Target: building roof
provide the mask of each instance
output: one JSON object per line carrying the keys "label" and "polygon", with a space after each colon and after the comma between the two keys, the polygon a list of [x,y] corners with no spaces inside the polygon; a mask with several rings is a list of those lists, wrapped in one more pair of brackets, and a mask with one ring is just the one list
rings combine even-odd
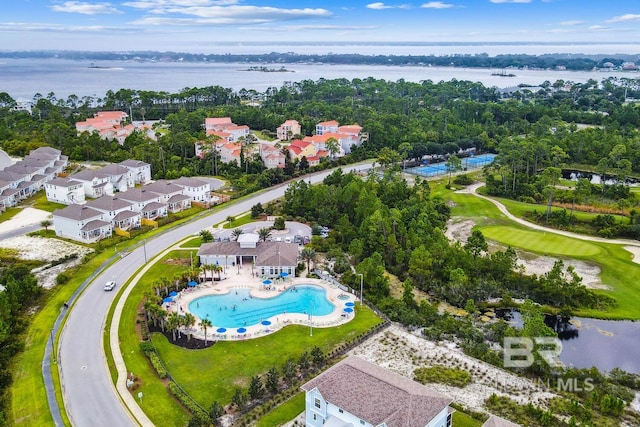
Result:
{"label": "building roof", "polygon": [[453,400],[410,379],[380,367],[355,356],[350,356],[303,385],[302,389],[306,391],[317,389],[325,400],[375,426],[384,423],[389,427],[422,427],[429,423],[433,418],[450,404]]}
{"label": "building roof", "polygon": [[121,165],[113,164],[108,164],[103,167],[99,170],[104,174],[111,175],[126,175],[131,170]]}
{"label": "building roof", "polygon": [[47,184],[60,187],[68,187],[82,185],[82,183],[69,178],[55,178],[48,181]]}
{"label": "building roof", "polygon": [[158,210],[160,209],[167,208],[167,204],[158,202],[151,202],[146,205],[142,210],[142,212],[150,212],[154,210]]}
{"label": "building roof", "polygon": [[138,212],[133,211],[129,210],[125,210],[120,212],[115,216],[114,215],[113,221],[122,221],[130,218],[139,217],[141,214]]}
{"label": "building roof", "polygon": [[178,179],[170,181],[171,183],[184,187],[191,187],[195,188],[196,187],[208,186],[209,184],[208,182],[196,178],[186,177],[181,177]]}
{"label": "building roof", "polygon": [[298,251],[298,244],[294,243],[276,242],[257,242],[256,247],[248,248],[242,248],[238,242],[211,242],[202,244],[198,252],[198,256],[223,256],[227,255],[242,256],[256,256],[256,265],[259,266],[293,266],[297,265]]}
{"label": "building roof", "polygon": [[176,195],[172,195],[166,202],[169,204],[173,204],[185,201],[186,200],[190,200],[190,197],[186,195],[180,194],[174,194]]}
{"label": "building roof", "polygon": [[167,195],[175,193],[180,193],[183,191],[183,187],[171,183],[170,181],[160,180],[153,183],[144,186],[145,190],[164,195]]}
{"label": "building roof", "polygon": [[125,192],[119,193],[119,198],[133,202],[146,202],[158,199],[159,195],[156,193],[145,189],[135,188],[131,188]]}
{"label": "building roof", "polygon": [[116,210],[131,208],[132,204],[131,202],[122,199],[118,197],[105,195],[90,201],[85,205],[98,210],[107,211],[118,211]]}
{"label": "building roof", "polygon": [[481,426],[484,427],[520,427],[520,425],[501,418],[494,415],[491,415],[489,419]]}
{"label": "building roof", "polygon": [[147,166],[151,166],[149,164],[139,160],[129,159],[123,161],[118,163],[120,165],[129,168],[138,168]]}
{"label": "building roof", "polygon": [[73,204],[66,207],[62,209],[54,211],[53,214],[54,218],[56,216],[74,220],[82,220],[100,217],[102,213],[94,209],[84,205]]}
{"label": "building roof", "polygon": [[108,222],[100,220],[94,220],[89,222],[79,230],[84,231],[90,231],[102,228],[108,226],[110,226],[110,222]]}
{"label": "building roof", "polygon": [[87,182],[92,181],[96,178],[102,179],[107,177],[101,170],[83,169],[85,170],[80,171],[69,176],[72,180],[73,179],[80,181],[85,181]]}
{"label": "building roof", "polygon": [[338,126],[339,124],[337,121],[333,120],[329,121],[326,121],[318,123],[318,126],[328,127],[329,126]]}
{"label": "building roof", "polygon": [[49,155],[60,156],[62,152],[59,150],[46,146],[42,146],[44,147],[39,147],[31,151],[30,150],[29,156],[34,155],[42,154]]}

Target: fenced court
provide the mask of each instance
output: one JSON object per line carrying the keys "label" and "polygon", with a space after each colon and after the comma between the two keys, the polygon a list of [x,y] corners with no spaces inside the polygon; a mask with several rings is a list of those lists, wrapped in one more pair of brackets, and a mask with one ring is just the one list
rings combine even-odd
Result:
{"label": "fenced court", "polygon": [[[431,177],[448,174],[447,166],[445,162],[444,162],[434,164],[406,169],[406,172],[416,175],[426,177]],[[462,159],[462,166],[463,170],[476,169],[484,166],[493,162],[496,154],[483,154],[481,155],[468,157]]]}

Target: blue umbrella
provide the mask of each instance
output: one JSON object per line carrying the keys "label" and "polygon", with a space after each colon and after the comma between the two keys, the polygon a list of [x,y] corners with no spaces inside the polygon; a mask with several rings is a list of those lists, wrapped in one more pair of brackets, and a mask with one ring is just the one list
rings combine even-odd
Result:
{"label": "blue umbrella", "polygon": [[353,308],[349,307],[348,307],[344,309],[344,312],[349,313],[353,312],[354,311]]}
{"label": "blue umbrella", "polygon": [[166,303],[173,302],[173,298],[171,297],[167,297],[163,299],[163,303]]}
{"label": "blue umbrella", "polygon": [[227,329],[223,327],[221,327],[217,329],[216,332],[219,333],[223,333],[227,331]]}
{"label": "blue umbrella", "polygon": [[175,291],[171,291],[169,294],[169,297],[174,297],[178,295],[179,294]]}
{"label": "blue umbrella", "polygon": [[261,324],[266,326],[271,325],[271,321],[265,320],[264,319],[261,323]]}
{"label": "blue umbrella", "polygon": [[289,274],[286,272],[282,272],[281,271],[280,276],[284,278],[288,276]]}
{"label": "blue umbrella", "polygon": [[237,332],[240,333],[244,333],[246,332],[246,328],[242,327],[241,327],[237,329]]}
{"label": "blue umbrella", "polygon": [[198,285],[198,283],[194,281],[190,281],[188,284],[189,287],[194,287]]}
{"label": "blue umbrella", "polygon": [[262,282],[264,285],[268,285],[272,283],[272,281],[268,279],[267,279]]}
{"label": "blue umbrella", "polygon": [[345,305],[347,307],[351,307],[355,306],[355,303],[351,302],[346,302]]}

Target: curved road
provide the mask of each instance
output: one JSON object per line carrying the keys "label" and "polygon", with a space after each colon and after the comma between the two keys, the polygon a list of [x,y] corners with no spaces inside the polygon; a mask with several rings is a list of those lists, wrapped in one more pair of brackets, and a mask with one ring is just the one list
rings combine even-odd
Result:
{"label": "curved road", "polygon": [[[290,181],[256,195],[231,204],[227,207],[216,213],[172,229],[147,241],[101,272],[73,304],[59,339],[58,356],[58,365],[66,411],[73,425],[80,426],[124,427],[138,424],[123,404],[114,387],[106,362],[103,346],[106,316],[119,288],[113,292],[106,292],[101,288],[106,281],[114,280],[120,285],[125,282],[146,262],[175,242],[191,234],[197,234],[201,230],[223,221],[229,216],[234,216],[249,211],[252,206],[259,202],[264,204],[283,195]],[[300,178],[316,184],[335,170],[330,170]],[[360,164],[352,166],[342,167],[343,171],[370,169],[370,164]]]}

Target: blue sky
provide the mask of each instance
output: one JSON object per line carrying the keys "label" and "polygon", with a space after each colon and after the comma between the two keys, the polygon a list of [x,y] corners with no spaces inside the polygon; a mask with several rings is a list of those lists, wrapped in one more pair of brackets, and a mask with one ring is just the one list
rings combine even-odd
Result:
{"label": "blue sky", "polygon": [[602,42],[613,43],[640,42],[640,2],[636,0],[449,0],[414,2],[402,0],[398,2],[349,1],[219,0],[131,0],[127,1],[59,0],[10,0],[4,2],[0,19],[0,50],[46,49],[93,50],[166,50],[207,53],[208,47],[223,42],[273,41],[320,42],[327,41],[410,42]]}

